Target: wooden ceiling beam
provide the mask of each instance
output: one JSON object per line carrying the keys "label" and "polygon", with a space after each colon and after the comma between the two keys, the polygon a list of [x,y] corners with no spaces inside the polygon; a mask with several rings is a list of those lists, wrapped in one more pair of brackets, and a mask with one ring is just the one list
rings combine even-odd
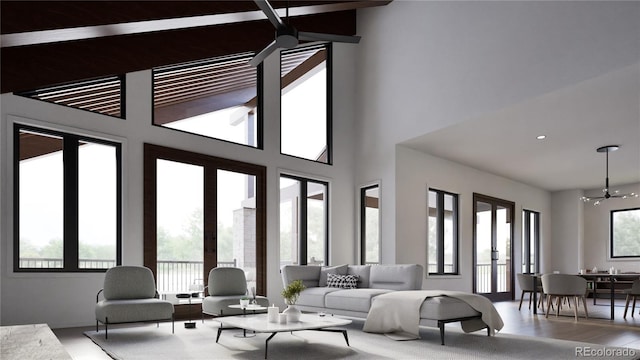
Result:
{"label": "wooden ceiling beam", "polygon": [[[250,51],[259,51],[274,39],[274,28],[267,19],[241,22],[226,22],[221,24],[181,28],[159,31],[136,32],[118,35],[97,36],[59,42],[39,41],[30,45],[4,46],[5,35],[89,26],[99,26],[114,23],[126,23],[193,16],[202,16],[231,11],[238,13],[255,11],[258,7],[251,1],[128,1],[124,2],[112,1],[1,1],[0,22],[2,36],[0,86],[1,93],[29,90],[51,85],[149,69],[154,67]],[[320,12],[291,18],[291,24],[302,31],[354,35],[356,31],[356,8],[386,5],[389,1],[375,1],[309,1],[295,2],[297,11]],[[277,7],[285,7],[286,1],[274,2]]]}

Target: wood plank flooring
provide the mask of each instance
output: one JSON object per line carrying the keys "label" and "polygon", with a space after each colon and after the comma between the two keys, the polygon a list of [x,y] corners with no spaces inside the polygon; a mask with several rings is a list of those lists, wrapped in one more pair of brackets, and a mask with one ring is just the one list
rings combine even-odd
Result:
{"label": "wood plank flooring", "polygon": [[[624,301],[617,301],[614,320],[595,318],[593,316],[603,315],[608,316],[609,308],[606,301],[600,301],[598,305],[594,305],[588,300],[588,308],[591,318],[585,319],[580,311],[581,316],[576,323],[573,316],[562,316],[556,317],[550,314],[548,318],[540,311],[536,316],[527,307],[527,297],[520,312],[518,308],[518,301],[494,303],[495,307],[502,316],[505,326],[500,333],[578,341],[610,346],[626,347],[640,349],[640,310],[637,306],[633,318],[629,313],[626,320],[622,318],[624,310]],[[53,329],[54,332],[74,360],[106,360],[111,359],[89,339],[83,335],[84,331],[95,329],[93,327],[85,327],[81,328]],[[181,326],[181,322],[176,320],[176,326]],[[447,326],[460,326],[454,323]]]}

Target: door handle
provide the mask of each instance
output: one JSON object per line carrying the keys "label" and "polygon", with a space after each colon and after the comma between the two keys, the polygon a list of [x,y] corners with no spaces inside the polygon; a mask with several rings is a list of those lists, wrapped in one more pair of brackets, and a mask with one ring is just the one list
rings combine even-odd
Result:
{"label": "door handle", "polygon": [[499,251],[494,248],[492,250],[491,259],[495,261],[499,260]]}

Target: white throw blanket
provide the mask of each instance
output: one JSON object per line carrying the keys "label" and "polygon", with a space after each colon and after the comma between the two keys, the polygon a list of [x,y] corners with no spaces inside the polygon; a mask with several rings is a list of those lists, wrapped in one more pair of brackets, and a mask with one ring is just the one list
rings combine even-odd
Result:
{"label": "white throw blanket", "polygon": [[426,298],[440,296],[449,296],[463,301],[482,314],[481,319],[475,319],[462,321],[462,329],[466,332],[473,332],[488,327],[492,335],[504,326],[502,319],[490,300],[480,295],[456,291],[434,290],[417,290],[413,291],[398,291],[380,295],[375,297],[363,328],[364,332],[382,333],[396,340],[404,340],[419,339],[420,308]]}

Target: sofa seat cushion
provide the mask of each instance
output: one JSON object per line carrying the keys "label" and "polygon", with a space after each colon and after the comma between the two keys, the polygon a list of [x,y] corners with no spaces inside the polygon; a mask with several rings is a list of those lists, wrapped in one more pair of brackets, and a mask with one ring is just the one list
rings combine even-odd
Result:
{"label": "sofa seat cushion", "polygon": [[110,323],[140,322],[158,320],[172,319],[174,309],[173,304],[168,301],[151,298],[145,299],[104,300],[97,303],[95,309],[96,319],[103,323]]}
{"label": "sofa seat cushion", "polygon": [[458,299],[446,296],[439,296],[435,297],[428,297],[423,303],[420,309],[420,318],[424,319],[441,320],[451,319],[474,316],[481,315],[481,314],[463,301]]}
{"label": "sofa seat cushion", "polygon": [[372,300],[375,296],[389,292],[392,290],[380,289],[372,289],[362,288],[360,289],[345,289],[332,292],[326,295],[325,300],[326,308],[363,312],[368,312],[371,306]]}
{"label": "sofa seat cushion", "polygon": [[325,296],[330,293],[341,290],[340,288],[328,287],[311,287],[313,288],[308,288],[302,291],[298,300],[296,303],[301,305],[317,307],[325,307]]}

